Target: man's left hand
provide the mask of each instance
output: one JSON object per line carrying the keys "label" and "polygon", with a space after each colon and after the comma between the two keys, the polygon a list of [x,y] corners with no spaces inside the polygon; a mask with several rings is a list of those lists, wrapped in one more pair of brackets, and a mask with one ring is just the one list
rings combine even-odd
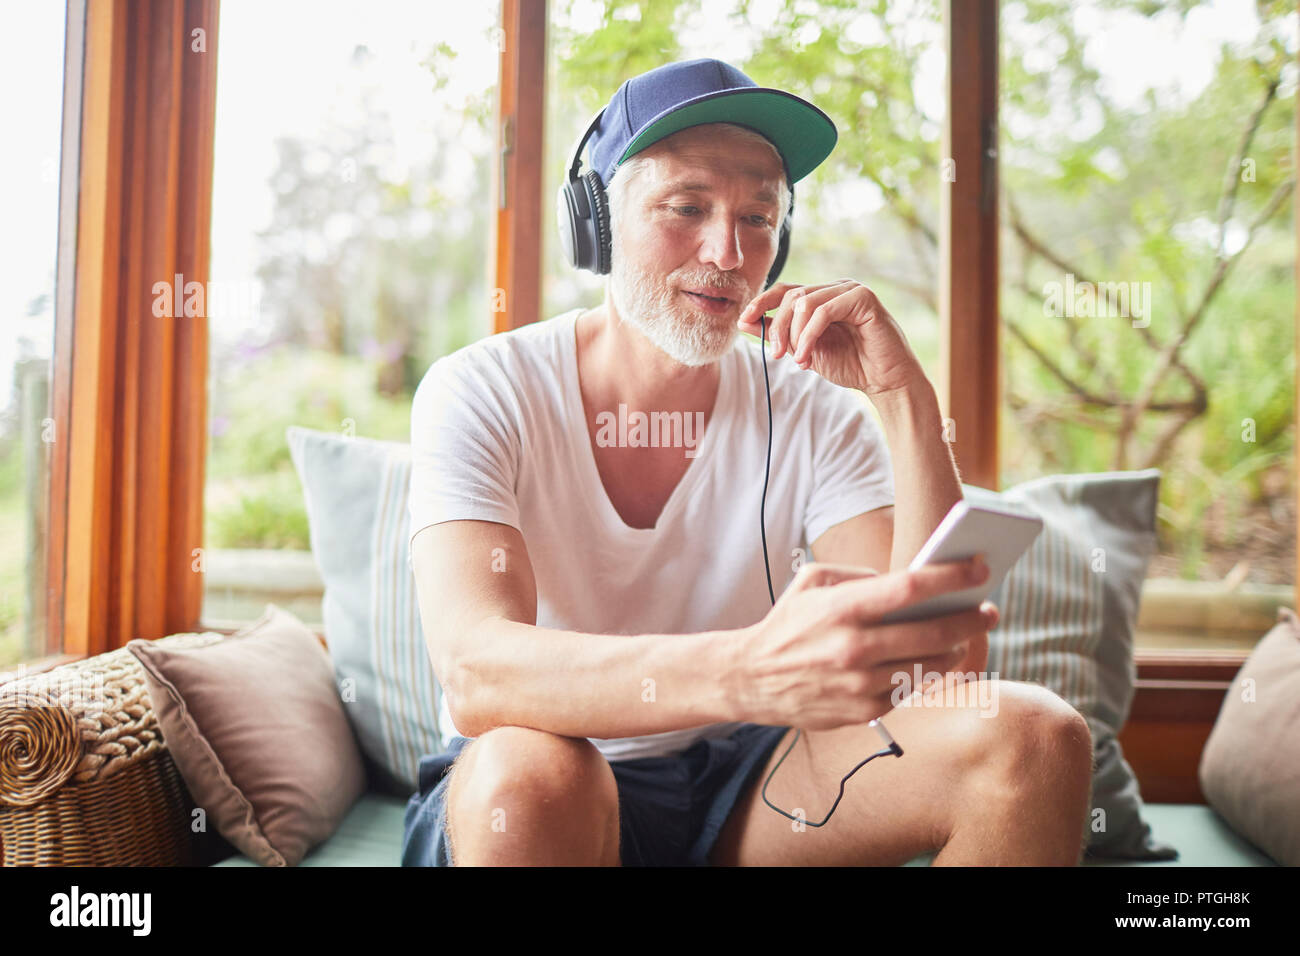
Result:
{"label": "man's left hand", "polygon": [[760,316],[770,311],[767,336],[774,346],[773,359],[790,353],[801,368],[813,370],[836,385],[857,389],[871,396],[904,388],[924,377],[921,366],[896,321],[870,289],[850,278],[830,283],[805,286],[792,283],[777,283],[751,301],[741,313],[738,328],[757,335],[761,332]]}

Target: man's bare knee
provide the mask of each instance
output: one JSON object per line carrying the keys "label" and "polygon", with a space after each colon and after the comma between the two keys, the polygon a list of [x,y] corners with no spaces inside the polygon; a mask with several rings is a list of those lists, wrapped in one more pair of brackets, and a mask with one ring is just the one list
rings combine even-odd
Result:
{"label": "man's bare knee", "polygon": [[997,680],[998,716],[990,721],[982,741],[988,767],[1005,775],[1004,783],[1011,785],[1054,783],[1075,788],[1089,786],[1093,764],[1093,746],[1090,728],[1085,718],[1070,704],[1053,691],[1038,684]]}
{"label": "man's bare knee", "polygon": [[617,790],[612,771],[600,752],[586,739],[564,737],[528,728],[508,726],[491,730],[471,742],[456,761],[448,791],[447,819],[452,845],[457,849],[470,843],[474,837],[492,833],[509,833],[512,819],[517,833],[524,829],[542,839],[548,833],[572,835],[573,827],[599,837],[608,832],[612,823],[616,827],[618,809]]}

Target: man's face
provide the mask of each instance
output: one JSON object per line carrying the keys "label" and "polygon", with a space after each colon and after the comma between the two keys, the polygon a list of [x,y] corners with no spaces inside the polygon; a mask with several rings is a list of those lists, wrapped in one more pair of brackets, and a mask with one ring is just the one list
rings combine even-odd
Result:
{"label": "man's face", "polygon": [[[738,333],[736,323],[743,306],[759,293],[777,252],[780,215],[778,190],[785,173],[776,153],[739,135],[730,126],[710,124],[687,128],[656,143],[641,154],[652,161],[629,182],[613,233],[610,289],[617,314],[680,364],[699,367],[715,361],[727,352]],[[727,300],[711,300],[698,293]]]}

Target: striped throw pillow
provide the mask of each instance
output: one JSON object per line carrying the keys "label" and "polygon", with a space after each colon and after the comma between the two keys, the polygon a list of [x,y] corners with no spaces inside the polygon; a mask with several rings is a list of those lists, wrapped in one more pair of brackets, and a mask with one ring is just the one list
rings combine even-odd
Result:
{"label": "striped throw pillow", "polygon": [[968,501],[1007,502],[1041,516],[1044,530],[991,596],[1002,617],[990,636],[988,671],[1003,679],[1042,684],[1073,705],[1090,724],[1094,743],[1093,804],[1091,816],[1088,856],[1133,859],[1175,859],[1178,851],[1156,839],[1144,819],[1137,780],[1123,756],[1117,736],[1129,714],[1136,676],[1133,647],[1140,596],[1149,560],[1156,547],[1155,519],[1160,474],[1159,470],[1047,476],[998,493],[968,485],[962,487]]}
{"label": "striped throw pillow", "polygon": [[287,434],[291,454],[304,489],[313,553],[324,583],[322,620],[340,694],[367,764],[372,789],[406,797],[417,789],[420,756],[442,751],[438,723],[441,692],[425,647],[408,553],[408,500],[411,463],[409,445],[291,427]]}

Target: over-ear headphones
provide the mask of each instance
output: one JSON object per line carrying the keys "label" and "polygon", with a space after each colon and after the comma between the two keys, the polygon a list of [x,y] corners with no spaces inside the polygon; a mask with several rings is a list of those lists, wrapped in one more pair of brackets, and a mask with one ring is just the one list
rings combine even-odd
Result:
{"label": "over-ear headphones", "polygon": [[[603,275],[610,273],[612,238],[608,199],[605,187],[596,171],[588,169],[579,175],[583,148],[605,113],[603,108],[594,118],[575,146],[565,177],[557,196],[557,216],[562,249],[570,266]],[[765,281],[765,289],[773,286],[783,269],[789,250],[794,204],[794,192],[791,186],[789,206],[780,228],[777,253]]]}

